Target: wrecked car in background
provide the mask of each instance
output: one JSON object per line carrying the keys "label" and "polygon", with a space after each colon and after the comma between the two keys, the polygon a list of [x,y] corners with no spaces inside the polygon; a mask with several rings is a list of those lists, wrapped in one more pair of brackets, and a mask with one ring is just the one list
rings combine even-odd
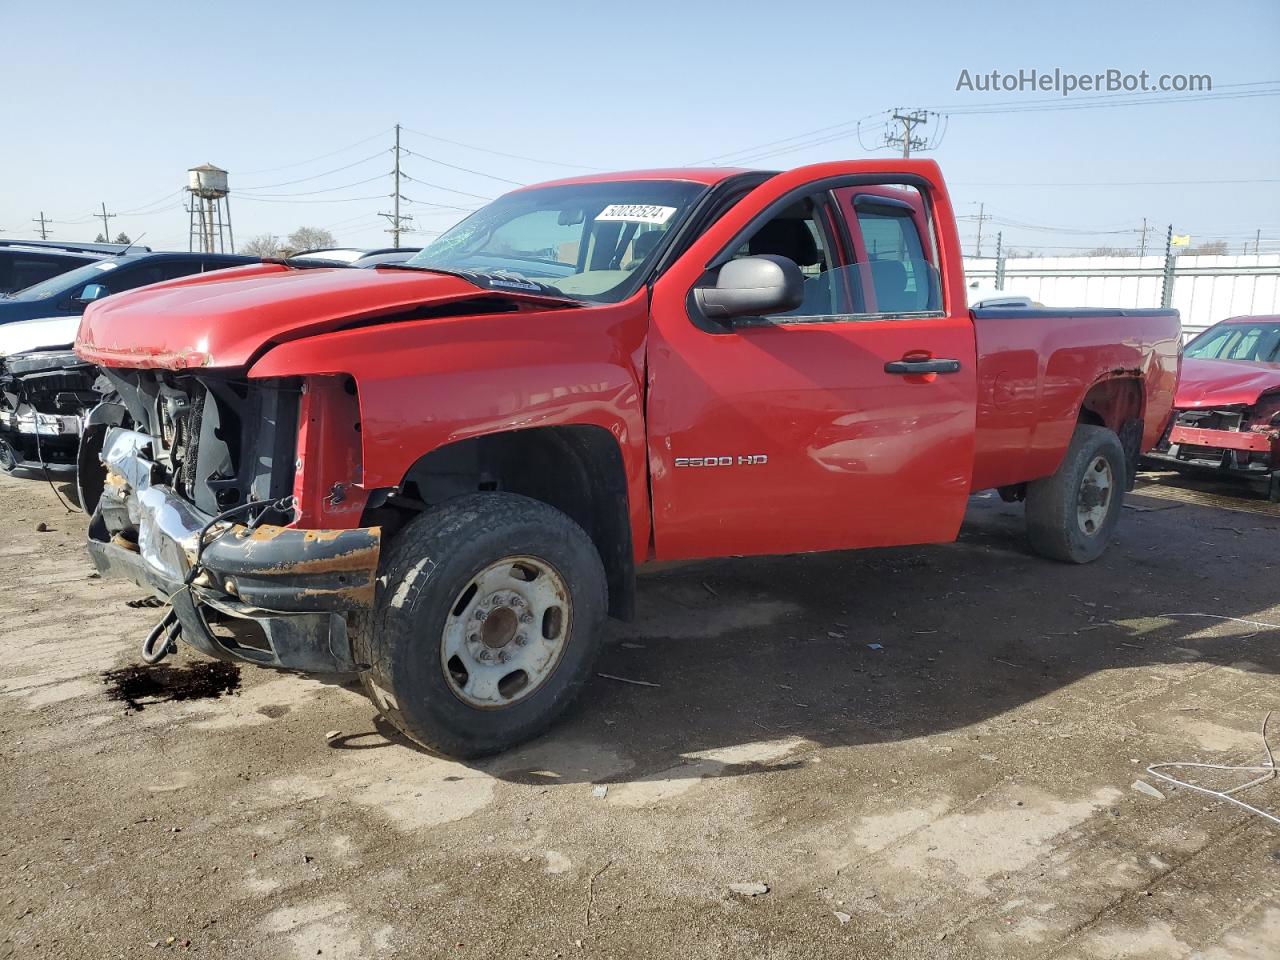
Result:
{"label": "wrecked car in background", "polygon": [[1234,317],[1209,328],[1185,346],[1172,426],[1157,448],[1147,455],[1155,466],[1173,466],[1186,472],[1209,472],[1252,482],[1274,502],[1280,502],[1280,315]]}

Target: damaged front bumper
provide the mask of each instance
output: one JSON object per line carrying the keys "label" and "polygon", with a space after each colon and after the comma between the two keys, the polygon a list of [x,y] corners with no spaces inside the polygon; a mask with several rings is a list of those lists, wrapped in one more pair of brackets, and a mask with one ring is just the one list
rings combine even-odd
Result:
{"label": "damaged front bumper", "polygon": [[[381,535],[378,527],[331,530],[308,530],[225,521],[209,526],[213,520],[166,486],[151,481],[161,470],[150,456],[151,437],[118,427],[107,432],[102,457],[107,469],[107,482],[90,527],[88,550],[99,573],[128,578],[172,603],[185,640],[212,657],[311,673],[355,672],[363,667],[354,660],[347,629],[348,615],[372,608]],[[197,542],[206,528],[198,570],[188,587],[183,588],[197,557]]]}
{"label": "damaged front bumper", "polygon": [[[1230,476],[1252,482],[1274,501],[1280,502],[1280,429],[1273,426],[1260,426],[1249,429],[1241,428],[1241,415],[1233,411],[1195,415],[1217,418],[1209,421],[1213,426],[1200,426],[1195,422],[1182,422],[1191,415],[1185,412],[1180,414],[1159,446],[1144,455],[1148,460],[1175,467],[1179,470]],[[1219,422],[1226,419],[1226,430]]]}

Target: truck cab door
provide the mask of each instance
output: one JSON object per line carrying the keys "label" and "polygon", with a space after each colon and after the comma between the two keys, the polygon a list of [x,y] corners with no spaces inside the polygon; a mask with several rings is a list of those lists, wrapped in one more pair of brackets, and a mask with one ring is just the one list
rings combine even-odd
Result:
{"label": "truck cab door", "polygon": [[[974,454],[976,387],[975,337],[966,304],[955,224],[937,167],[930,161],[830,163],[780,174],[758,187],[703,233],[653,286],[647,360],[647,419],[656,558],[777,553],[944,541],[955,538],[967,504]],[[693,291],[716,283],[720,268],[732,259],[768,254],[795,261],[805,277],[803,303],[784,313],[719,321],[705,316]]]}

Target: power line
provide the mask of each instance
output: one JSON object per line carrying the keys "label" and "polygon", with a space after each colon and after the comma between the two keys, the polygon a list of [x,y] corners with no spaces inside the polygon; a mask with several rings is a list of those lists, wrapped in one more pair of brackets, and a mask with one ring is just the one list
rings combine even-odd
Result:
{"label": "power line", "polygon": [[402,131],[429,139],[496,156],[530,162],[576,169],[595,171],[602,171],[608,169],[584,165],[509,153],[458,141],[406,127],[402,127]]}
{"label": "power line", "polygon": [[370,183],[384,178],[387,174],[381,173],[363,180],[332,187],[290,193],[274,194],[267,193],[239,194],[236,195],[248,199],[280,198],[314,196],[318,194],[334,192]]}
{"label": "power line", "polygon": [[[1135,96],[1131,94],[1102,94],[1071,98],[1067,104],[1062,97],[1001,101],[985,104],[965,104],[937,105],[927,108],[943,115],[945,124],[947,114],[997,113],[1133,105],[1141,103],[1192,102],[1204,98],[1229,99],[1277,95],[1280,91],[1231,92],[1203,95]],[[736,162],[749,162],[826,144],[867,131],[851,129],[878,115],[873,113],[856,120],[848,120],[710,157],[696,162],[717,164],[731,158]],[[1273,80],[1223,85],[1227,87],[1267,86],[1280,83]],[[780,149],[759,153],[767,148],[781,145]]]}
{"label": "power line", "polygon": [[376,195],[360,197],[309,199],[280,199],[242,195],[237,198],[242,201],[274,203],[333,203],[354,202],[368,200],[378,200],[385,199],[385,195]]}
{"label": "power line", "polygon": [[473,213],[480,208],[474,207],[468,207],[415,200],[408,197],[402,197],[402,200],[407,203],[417,205],[435,208],[445,211],[456,211],[469,213]]}
{"label": "power line", "polygon": [[163,204],[180,195],[185,191],[181,189],[171,192],[156,200],[139,206],[118,211],[118,215],[130,215],[139,214],[148,211],[148,209]]}
{"label": "power line", "polygon": [[850,120],[818,128],[788,137],[781,138],[713,156],[694,162],[694,166],[706,163],[715,164],[719,161],[727,158],[736,157],[742,154],[752,154],[762,149],[803,139],[835,130],[852,126],[872,117],[877,114],[870,114],[857,120]]}
{"label": "power line", "polygon": [[480,171],[446,162],[414,151],[407,148],[403,148],[404,153],[452,169],[516,186],[526,186],[526,183],[490,174]]}
{"label": "power line", "polygon": [[374,154],[343,166],[317,174],[292,180],[271,184],[238,188],[238,191],[244,190],[253,191],[269,189],[296,184],[322,178],[331,174],[343,171],[384,156],[386,150],[380,150]]}
{"label": "power line", "polygon": [[495,198],[476,194],[421,180],[406,173],[400,174],[406,179],[418,184],[436,189],[458,194],[475,199],[489,201]]}
{"label": "power line", "polygon": [[370,136],[333,151],[304,160],[269,168],[265,168],[243,172],[239,175],[249,176],[302,166],[314,162],[334,156],[383,136],[390,131],[390,128],[385,128]]}

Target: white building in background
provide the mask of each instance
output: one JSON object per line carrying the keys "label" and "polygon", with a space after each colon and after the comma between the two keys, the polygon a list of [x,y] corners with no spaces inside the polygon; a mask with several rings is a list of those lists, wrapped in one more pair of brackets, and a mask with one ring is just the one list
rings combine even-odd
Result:
{"label": "white building in background", "polygon": [[[1024,295],[1041,304],[1053,307],[1157,307],[1161,305],[1165,260],[1161,255],[1140,257],[1045,257],[1006,259],[1003,264],[1003,293]],[[1280,254],[1223,256],[1180,256],[1175,259],[1170,306],[1180,310],[1184,331],[1192,335],[1229,316],[1280,313]],[[987,294],[996,288],[997,262],[994,258],[965,258],[967,286]]]}

